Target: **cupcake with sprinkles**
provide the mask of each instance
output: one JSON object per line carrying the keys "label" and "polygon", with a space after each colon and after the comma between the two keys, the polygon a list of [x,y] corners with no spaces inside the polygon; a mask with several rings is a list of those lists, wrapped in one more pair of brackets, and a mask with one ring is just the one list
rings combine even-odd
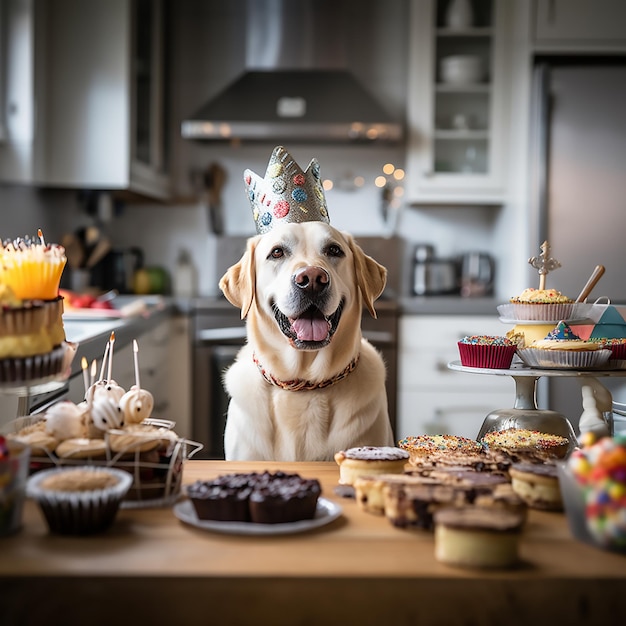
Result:
{"label": "cupcake with sprinkles", "polygon": [[477,335],[467,336],[458,342],[458,347],[462,366],[495,369],[508,369],[517,350],[517,344],[515,338],[510,338],[502,336]]}
{"label": "cupcake with sprinkles", "polygon": [[408,452],[410,456],[410,463],[413,465],[418,465],[426,458],[443,453],[459,453],[471,455],[480,454],[484,451],[483,446],[475,440],[465,437],[447,434],[439,435],[427,435],[409,436],[398,441],[398,447]]}
{"label": "cupcake with sprinkles", "polygon": [[603,349],[607,349],[611,351],[611,354],[609,358],[609,364],[615,367],[626,369],[626,337],[619,338],[602,338],[597,340]]}
{"label": "cupcake with sprinkles", "polygon": [[502,450],[508,453],[539,453],[548,458],[556,459],[566,457],[571,444],[568,438],[555,434],[520,428],[509,428],[509,429],[489,431],[483,437],[481,441],[489,450]]}

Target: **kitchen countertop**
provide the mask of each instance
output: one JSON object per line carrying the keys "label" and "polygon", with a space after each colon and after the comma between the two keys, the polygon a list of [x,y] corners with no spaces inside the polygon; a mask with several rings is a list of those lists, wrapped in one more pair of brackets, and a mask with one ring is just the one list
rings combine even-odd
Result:
{"label": "kitchen countertop", "polygon": [[490,297],[481,297],[469,298],[457,296],[416,296],[412,297],[403,297],[399,299],[399,306],[401,314],[408,315],[416,314],[433,315],[491,315],[498,317],[497,306],[504,301]]}
{"label": "kitchen countertop", "polygon": [[99,625],[120,623],[163,624],[250,623],[277,626],[299,624],[494,624],[616,624],[625,622],[626,556],[594,548],[572,539],[564,514],[530,511],[520,546],[521,567],[496,571],[452,568],[439,563],[434,557],[434,538],[430,532],[395,528],[386,518],[363,512],[353,499],[340,498],[333,492],[339,476],[336,463],[253,463],[191,460],[184,465],[184,484],[226,473],[283,469],[321,480],[324,497],[342,506],[343,515],[327,525],[301,534],[253,536],[218,534],[186,525],[176,519],[171,508],[121,510],[111,531],[96,537],[67,537],[50,535],[35,502],[26,501],[21,532],[1,540],[0,595],[3,623],[34,625],[51,623]]}
{"label": "kitchen countertop", "polygon": [[136,313],[125,317],[98,317],[98,313],[88,310],[82,317],[80,311],[74,311],[68,315],[64,315],[64,327],[67,341],[79,343],[77,354],[72,363],[72,376],[82,372],[80,360],[84,356],[89,363],[94,359],[101,359],[107,342],[110,338],[111,332],[115,332],[115,344],[116,348],[128,345],[134,339],[153,328],[174,311],[173,302],[169,299],[161,297],[118,296],[115,301],[116,306],[133,305],[144,300],[145,306],[136,308]]}
{"label": "kitchen countertop", "polygon": [[[497,316],[497,306],[504,301],[492,297],[478,298],[465,298],[458,296],[399,296],[379,299],[375,303],[376,308],[388,308],[392,305],[400,314],[465,315],[492,315]],[[206,310],[228,311],[236,309],[222,296],[207,296],[194,299],[189,302],[180,302],[177,306],[182,306],[191,311]]]}

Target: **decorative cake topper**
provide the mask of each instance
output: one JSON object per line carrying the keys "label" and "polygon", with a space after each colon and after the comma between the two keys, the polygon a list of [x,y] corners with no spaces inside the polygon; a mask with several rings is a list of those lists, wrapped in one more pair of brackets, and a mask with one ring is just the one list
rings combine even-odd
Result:
{"label": "decorative cake topper", "polygon": [[318,221],[329,223],[329,218],[324,191],[321,183],[319,162],[313,158],[304,172],[283,146],[277,146],[272,152],[264,179],[247,168],[244,173],[244,183],[252,207],[257,233],[264,234],[280,223],[296,223]]}
{"label": "decorative cake topper", "polygon": [[540,279],[539,290],[545,290],[546,281],[546,277],[549,272],[561,267],[561,263],[554,258],[549,257],[550,246],[546,240],[541,246],[542,253],[537,257],[533,257],[529,258],[528,262],[533,268],[537,269]]}

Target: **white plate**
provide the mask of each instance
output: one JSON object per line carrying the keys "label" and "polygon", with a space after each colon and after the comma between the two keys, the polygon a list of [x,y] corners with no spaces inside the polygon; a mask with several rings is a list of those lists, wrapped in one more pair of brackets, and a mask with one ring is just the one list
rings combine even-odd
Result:
{"label": "white plate", "polygon": [[64,311],[63,318],[69,321],[99,320],[118,319],[124,317],[124,313],[118,309],[108,309],[86,308],[82,309],[78,308]]}
{"label": "white plate", "polygon": [[269,535],[290,534],[304,532],[328,524],[338,518],[342,512],[342,508],[331,501],[320,497],[318,501],[315,515],[313,519],[281,524],[265,524],[255,523],[200,520],[197,516],[191,500],[185,500],[176,504],[173,509],[175,516],[183,522],[204,530],[228,534],[253,535]]}

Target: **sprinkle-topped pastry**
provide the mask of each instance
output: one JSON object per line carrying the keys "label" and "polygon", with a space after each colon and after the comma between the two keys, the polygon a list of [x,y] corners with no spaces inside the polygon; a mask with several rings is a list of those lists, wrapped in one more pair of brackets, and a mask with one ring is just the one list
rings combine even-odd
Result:
{"label": "sprinkle-topped pastry", "polygon": [[517,343],[511,338],[504,336],[474,335],[465,337],[457,343],[461,360],[462,366],[501,369],[509,369],[514,355],[517,349]]}
{"label": "sprinkle-topped pastry", "polygon": [[510,298],[510,303],[528,303],[553,304],[572,303],[573,301],[556,289],[544,289],[526,288],[520,295]]}
{"label": "sprinkle-topped pastry", "polygon": [[443,435],[423,435],[406,437],[398,442],[398,446],[409,453],[411,457],[411,464],[415,461],[421,461],[424,457],[443,452],[454,452],[472,454],[482,453],[483,446],[475,440],[459,436],[445,434]]}
{"label": "sprinkle-topped pastry", "polygon": [[343,454],[346,458],[353,459],[371,461],[387,461],[402,460],[406,461],[409,455],[398,448],[389,446],[376,447],[370,446],[369,446],[351,448],[338,454]]}
{"label": "sprinkle-topped pastry", "polygon": [[611,355],[608,360],[615,361],[619,361],[626,360],[626,337],[619,338],[606,338],[596,339],[603,349],[607,349],[611,351]]}
{"label": "sprinkle-topped pastry", "polygon": [[552,456],[560,458],[564,457],[567,452],[569,445],[569,440],[561,436],[532,430],[516,428],[504,430],[487,432],[481,441],[490,448],[500,448],[508,451],[512,451],[529,449],[540,450],[548,453]]}
{"label": "sprinkle-topped pastry", "polygon": [[464,344],[475,345],[502,346],[513,346],[517,344],[514,341],[504,336],[473,335],[464,337],[460,342]]}
{"label": "sprinkle-topped pastry", "polygon": [[555,328],[548,333],[543,340],[535,341],[529,346],[530,348],[554,350],[596,350],[600,348],[601,344],[595,341],[582,340],[565,321],[560,321]]}
{"label": "sprinkle-topped pastry", "polygon": [[406,464],[409,460],[410,454],[403,449],[389,446],[376,447],[370,446],[363,446],[337,452],[334,457],[340,469],[339,483],[343,485],[353,485],[357,477],[391,473],[402,473]]}

